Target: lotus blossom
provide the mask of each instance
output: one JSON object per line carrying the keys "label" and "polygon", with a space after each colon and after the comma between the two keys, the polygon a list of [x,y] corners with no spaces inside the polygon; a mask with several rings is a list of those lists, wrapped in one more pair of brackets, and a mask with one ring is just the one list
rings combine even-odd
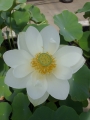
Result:
{"label": "lotus blossom", "polygon": [[18,49],[10,50],[4,53],[3,58],[7,65],[11,67],[8,71],[5,78],[5,83],[9,86],[11,87],[20,89],[21,88],[26,88],[28,97],[31,103],[35,106],[36,106],[44,102],[48,98],[49,94],[53,97],[57,99],[62,100],[66,99],[69,93],[70,87],[68,80],[72,77],[72,75],[76,72],[84,65],[85,61],[84,57],[82,55],[82,49],[78,47],[72,46],[67,46],[69,45],[64,46],[60,45],[60,39],[59,34],[55,28],[49,25],[44,28],[39,32],[35,27],[31,26],[25,31],[27,32],[21,32],[18,36]]}

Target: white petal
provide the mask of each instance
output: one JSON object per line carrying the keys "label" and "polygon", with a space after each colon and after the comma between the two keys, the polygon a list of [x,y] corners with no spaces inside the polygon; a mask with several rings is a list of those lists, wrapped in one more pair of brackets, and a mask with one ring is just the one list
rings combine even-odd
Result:
{"label": "white petal", "polygon": [[48,25],[50,26],[47,26],[40,31],[42,32],[40,32],[43,40],[44,48],[44,52],[48,52],[52,54],[54,54],[58,48],[60,43],[60,39],[58,31],[52,26]]}
{"label": "white petal", "polygon": [[27,92],[29,96],[33,99],[38,99],[42,97],[45,93],[47,89],[47,82],[45,76],[37,74],[35,72],[31,74],[31,78],[30,79],[32,80],[28,81],[27,86]]}
{"label": "white petal", "polygon": [[28,97],[31,103],[35,106],[37,106],[45,102],[46,100],[49,96],[50,95],[46,92],[41,98],[37,99],[32,99],[28,94]]}
{"label": "white petal", "polygon": [[27,29],[27,30],[25,34],[26,43],[29,50],[31,54],[35,56],[38,52],[42,52],[43,50],[43,43],[42,38],[39,32],[35,27],[31,26]]}
{"label": "white petal", "polygon": [[72,69],[70,68],[65,67],[58,64],[57,65],[55,69],[51,72],[56,76],[56,78],[64,80],[67,80],[71,78],[72,76]]}
{"label": "white petal", "polygon": [[29,51],[26,44],[25,36],[25,32],[21,32],[20,34],[19,32],[18,38],[18,42],[17,40],[18,45],[18,49],[22,49],[28,52],[29,52]]}
{"label": "white petal", "polygon": [[48,87],[47,92],[53,97],[57,99],[63,100],[66,99],[69,93],[70,86],[69,85],[68,81],[64,80],[66,81],[58,79],[53,75],[48,75],[47,77]]}
{"label": "white petal", "polygon": [[21,78],[26,76],[33,71],[33,69],[30,64],[30,61],[28,64],[28,62],[24,64],[22,64],[16,67],[13,71],[14,76],[17,78]]}
{"label": "white petal", "polygon": [[19,79],[20,78],[15,78],[13,75],[13,69],[11,69],[13,68],[9,69],[6,75],[5,80],[5,84],[6,84],[11,87],[19,89],[24,88],[26,88],[27,81],[29,80],[30,76],[29,74],[27,77],[26,77]]}
{"label": "white petal", "polygon": [[76,65],[72,66],[73,73],[77,72],[84,64],[85,62],[85,58],[82,56],[78,63]]}
{"label": "white petal", "polygon": [[56,58],[57,62],[60,62],[60,64],[66,66],[67,67],[71,67],[78,63],[81,58],[82,54],[82,49],[78,47],[72,46],[66,46],[64,47],[63,47],[56,52],[54,56]]}
{"label": "white petal", "polygon": [[10,50],[6,52],[5,52],[3,56],[5,63],[9,66],[14,68],[19,65],[22,64],[26,63],[26,62],[31,60],[32,58],[29,53],[23,50]]}

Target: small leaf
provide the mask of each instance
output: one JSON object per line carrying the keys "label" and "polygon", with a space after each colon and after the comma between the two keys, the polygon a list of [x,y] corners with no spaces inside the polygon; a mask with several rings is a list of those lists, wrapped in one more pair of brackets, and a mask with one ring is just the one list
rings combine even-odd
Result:
{"label": "small leaf", "polygon": [[31,112],[28,107],[30,103],[27,97],[27,96],[22,93],[18,93],[14,98],[12,105],[13,109],[12,120],[28,120],[30,117],[31,116]]}
{"label": "small leaf", "polygon": [[89,83],[90,79],[90,71],[87,67],[87,66],[84,65],[79,71],[74,74],[71,80],[69,80],[70,84],[70,94],[72,99],[76,101],[82,101],[86,100],[89,96],[89,87],[90,81]]}
{"label": "small leaf", "polygon": [[57,106],[54,104],[56,103],[50,102],[46,103],[45,106],[46,106],[53,110],[57,110]]}
{"label": "small leaf", "polygon": [[61,106],[56,112],[54,120],[80,120],[78,115],[74,109],[66,106]]}
{"label": "small leaf", "polygon": [[12,7],[14,0],[0,0],[0,11],[6,11]]}
{"label": "small leaf", "polygon": [[83,15],[85,19],[89,17],[90,17],[90,10],[89,12],[85,12],[85,14]]}
{"label": "small leaf", "polygon": [[90,11],[90,2],[86,2],[84,6],[83,7],[83,8],[77,10],[76,13],[86,12]]}
{"label": "small leaf", "polygon": [[82,37],[81,38],[78,42],[79,42],[79,46],[84,50],[88,52],[90,52],[90,32],[89,31],[85,31],[87,32],[84,32]]}
{"label": "small leaf", "polygon": [[11,25],[13,32],[14,30],[16,34],[17,34],[22,31],[25,26],[26,25],[22,26],[24,25],[17,25],[14,19],[14,18],[9,19],[11,18],[9,17],[8,17],[6,22],[8,27],[9,26]]}
{"label": "small leaf", "polygon": [[[54,111],[47,107],[40,107],[40,108],[37,108],[29,120],[54,120],[53,117],[54,117]],[[56,119],[55,120],[56,120]]]}
{"label": "small leaf", "polygon": [[73,101],[69,95],[68,98],[65,100],[60,100],[59,102],[60,106],[65,105],[69,107],[72,107],[79,115],[82,111],[83,113],[82,103],[77,101]]}
{"label": "small leaf", "polygon": [[65,105],[69,107],[72,107],[79,115],[82,111],[83,113],[83,108],[82,103],[77,101],[73,101],[69,95],[68,98],[65,100],[60,100],[59,102],[60,106]]}
{"label": "small leaf", "polygon": [[23,26],[27,24],[28,21],[29,23],[30,14],[28,12],[24,11],[15,11],[12,15],[14,19],[15,20],[17,25],[22,25]]}
{"label": "small leaf", "polygon": [[0,75],[0,97],[4,96],[6,98],[11,95],[11,91],[10,91],[8,86],[4,83],[4,77],[1,77]]}
{"label": "small leaf", "polygon": [[54,102],[58,101],[58,100],[54,98],[50,95],[49,95],[48,99],[50,102]]}
{"label": "small leaf", "polygon": [[82,100],[83,107],[87,107],[88,105],[88,100],[87,99],[83,101]]}
{"label": "small leaf", "polygon": [[30,11],[31,12],[32,20],[36,21],[34,22],[39,22],[46,21],[45,16],[44,15],[40,13],[40,9],[38,7],[34,6],[33,7]]}
{"label": "small leaf", "polygon": [[84,112],[80,114],[80,120],[90,120],[90,109],[88,112]]}
{"label": "small leaf", "polygon": [[60,33],[64,38],[66,41],[70,42],[75,40],[75,39],[79,40],[82,36],[83,35],[82,28],[81,24],[78,23],[78,19],[76,15],[71,12],[67,11],[69,10],[64,10],[63,12],[59,14],[54,16],[54,22],[60,29]]}
{"label": "small leaf", "polygon": [[12,102],[14,98],[18,93],[23,92],[26,90],[24,89],[14,89],[14,92],[6,99],[11,102]]}
{"label": "small leaf", "polygon": [[10,120],[9,117],[12,110],[11,106],[7,103],[5,102],[1,102],[0,105],[0,120]]}

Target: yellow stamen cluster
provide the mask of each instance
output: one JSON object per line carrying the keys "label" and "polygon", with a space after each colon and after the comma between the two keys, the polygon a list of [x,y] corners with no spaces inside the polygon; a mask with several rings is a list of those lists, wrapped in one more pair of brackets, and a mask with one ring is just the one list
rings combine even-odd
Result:
{"label": "yellow stamen cluster", "polygon": [[36,54],[36,56],[32,59],[31,63],[32,67],[40,73],[43,74],[47,74],[51,73],[52,70],[56,67],[55,60],[52,55],[51,55],[47,53],[40,53]]}

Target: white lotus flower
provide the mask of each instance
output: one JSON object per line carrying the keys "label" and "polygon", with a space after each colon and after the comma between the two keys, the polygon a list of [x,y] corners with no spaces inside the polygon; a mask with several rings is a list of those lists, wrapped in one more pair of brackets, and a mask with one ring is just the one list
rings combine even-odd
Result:
{"label": "white lotus flower", "polygon": [[18,50],[11,50],[4,53],[3,58],[7,65],[11,67],[7,73],[5,79],[5,83],[9,86],[15,88],[26,88],[27,90],[28,97],[31,102],[34,106],[38,105],[42,103],[48,98],[49,94],[53,97],[57,99],[63,100],[66,99],[69,93],[70,86],[69,85],[68,79],[72,78],[72,74],[76,72],[82,67],[85,62],[85,60],[82,55],[82,51],[80,48],[73,46],[67,46],[59,47],[60,45],[60,41],[59,34],[54,27],[53,27],[49,25],[43,29],[42,29],[40,33],[35,27],[30,26],[27,30],[26,32],[21,32],[18,37]]}

